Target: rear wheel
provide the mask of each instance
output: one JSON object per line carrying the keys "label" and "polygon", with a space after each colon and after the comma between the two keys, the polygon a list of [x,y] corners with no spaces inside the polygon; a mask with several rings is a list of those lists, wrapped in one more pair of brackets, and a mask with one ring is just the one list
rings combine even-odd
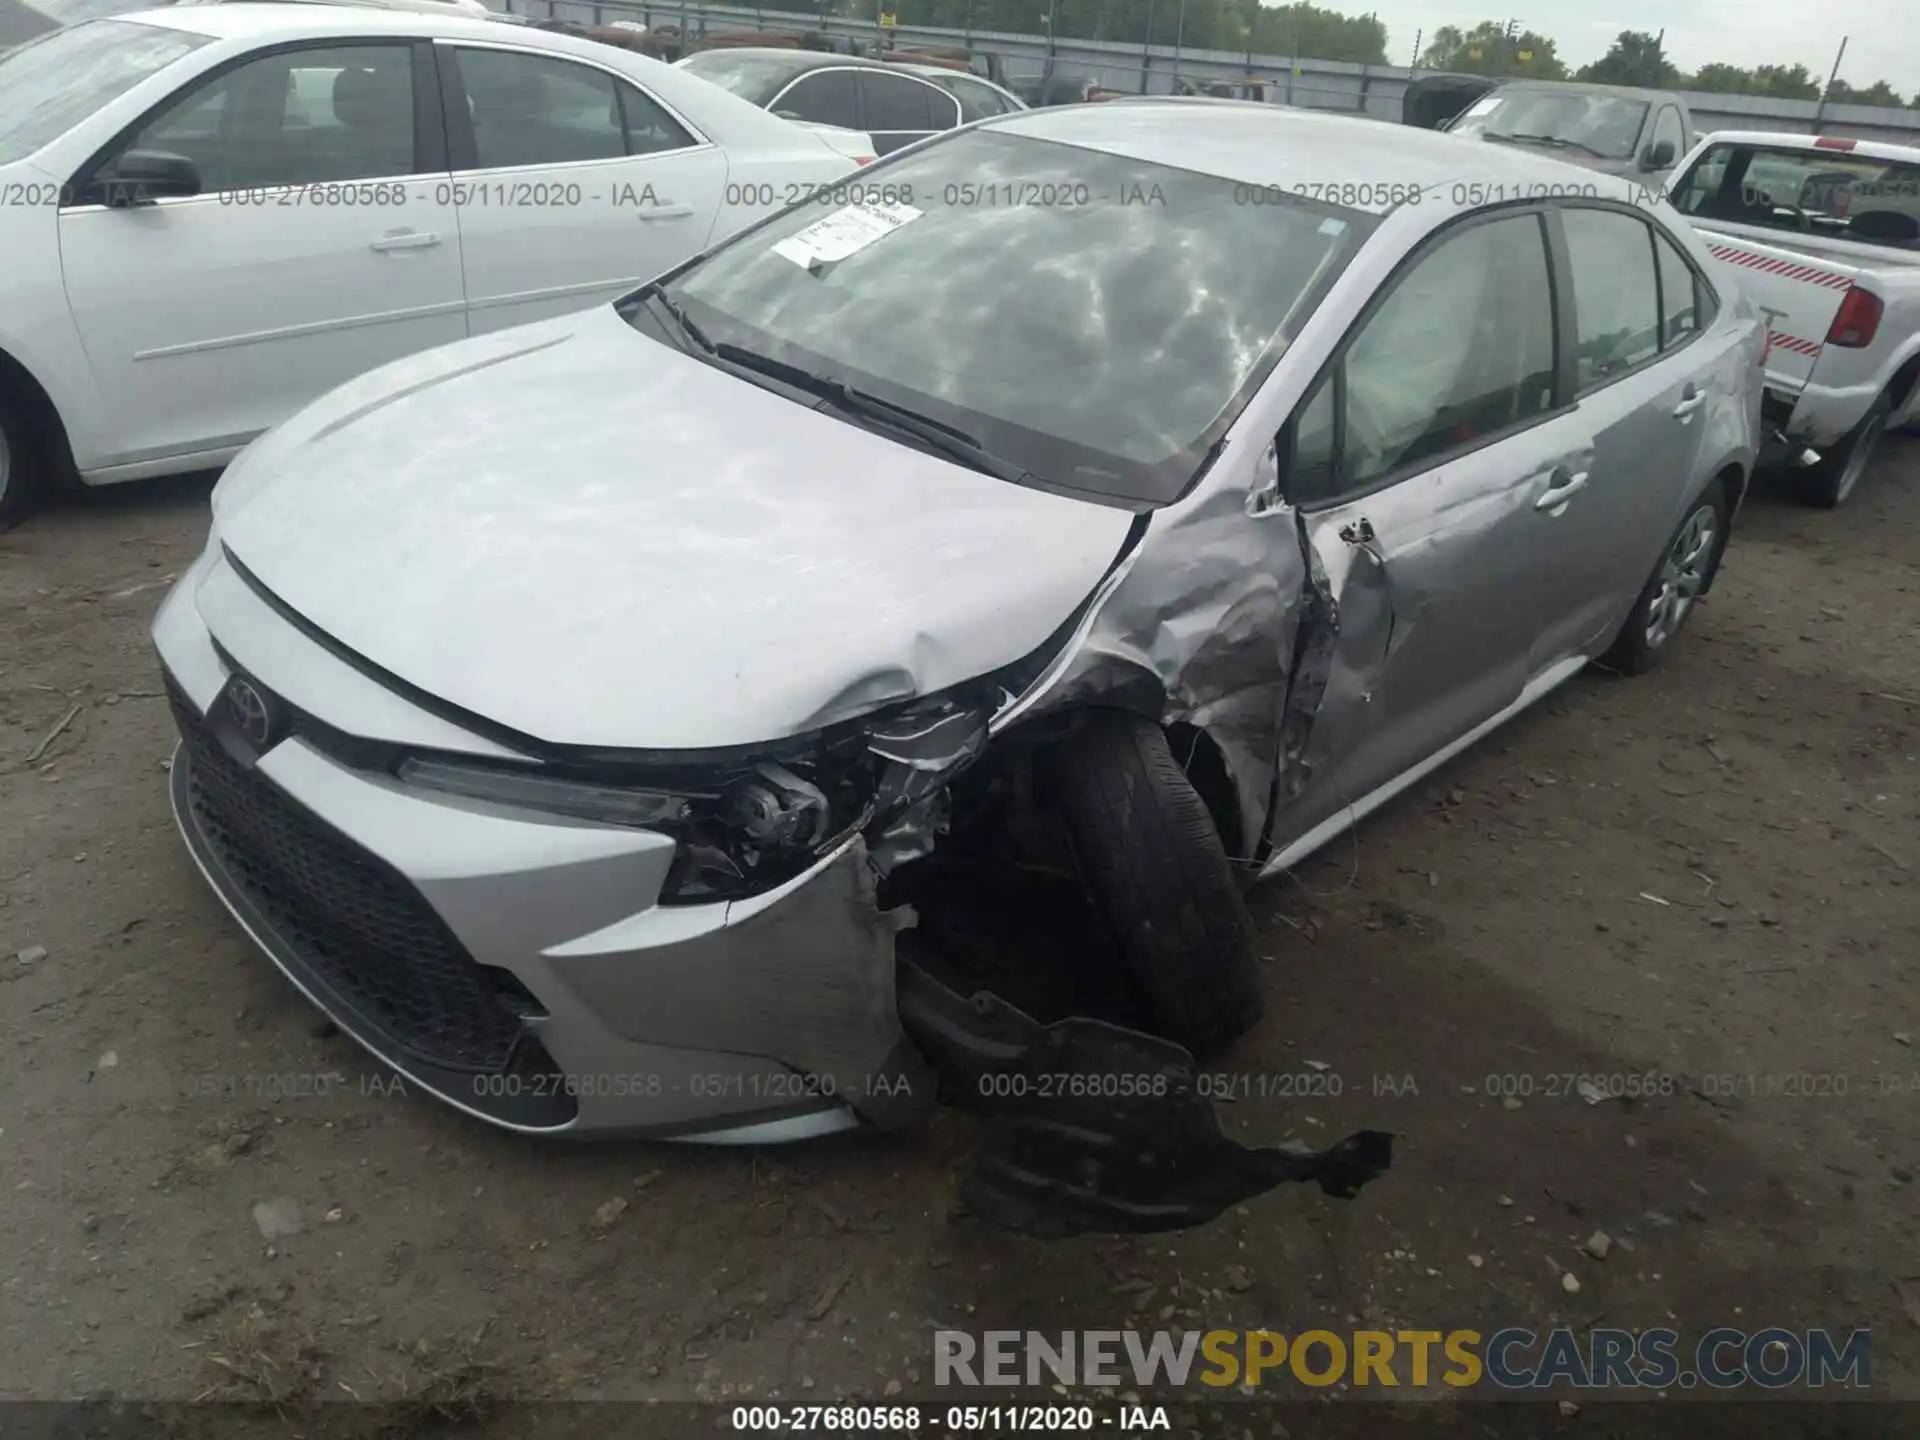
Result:
{"label": "rear wheel", "polygon": [[1891,395],[1883,393],[1856,426],[1844,436],[1820,462],[1798,474],[1800,496],[1807,504],[1826,509],[1837,508],[1849,499],[1868,467],[1884,435],[1893,406]]}
{"label": "rear wheel", "polygon": [[0,394],[0,533],[10,530],[22,520],[32,508],[42,480],[38,448],[21,412],[6,396]]}
{"label": "rear wheel", "polygon": [[1702,590],[1710,580],[1727,539],[1729,504],[1725,486],[1715,483],[1696,500],[1674,534],[1614,642],[1600,660],[1602,665],[1631,675],[1651,670],[1664,657]]}
{"label": "rear wheel", "polygon": [[1108,926],[1133,988],[1145,1006],[1149,1028],[1203,1059],[1258,1022],[1263,1008],[1252,951],[1253,926],[1235,874],[1207,806],[1184,774],[1160,726],[1129,712],[1109,711],[1096,715],[1081,734],[1061,746],[1057,756],[1058,801],[1083,881]]}

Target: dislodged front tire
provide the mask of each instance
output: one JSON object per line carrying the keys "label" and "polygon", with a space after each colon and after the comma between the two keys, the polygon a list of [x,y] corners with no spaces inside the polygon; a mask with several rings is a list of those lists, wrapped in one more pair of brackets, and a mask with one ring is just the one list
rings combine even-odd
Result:
{"label": "dislodged front tire", "polygon": [[1632,675],[1651,670],[1670,648],[1673,640],[1713,573],[1728,534],[1728,497],[1723,485],[1712,484],[1690,506],[1615,640],[1599,662],[1604,666]]}
{"label": "dislodged front tire", "polygon": [[1827,509],[1837,508],[1848,500],[1868,468],[1884,435],[1893,404],[1891,394],[1883,393],[1856,426],[1832,446],[1818,464],[1795,474],[1800,498],[1809,505]]}
{"label": "dislodged front tire", "polygon": [[36,497],[41,477],[38,472],[39,454],[33,435],[20,411],[4,395],[0,395],[0,534],[10,530],[26,516]]}
{"label": "dislodged front tire", "polygon": [[1252,952],[1253,927],[1235,874],[1205,803],[1181,769],[1160,726],[1125,711],[1101,712],[1058,750],[1056,773],[1060,809],[1090,896],[1108,922],[1128,973],[1146,1007],[1148,1027],[1203,1059],[1258,1022],[1263,1008]]}

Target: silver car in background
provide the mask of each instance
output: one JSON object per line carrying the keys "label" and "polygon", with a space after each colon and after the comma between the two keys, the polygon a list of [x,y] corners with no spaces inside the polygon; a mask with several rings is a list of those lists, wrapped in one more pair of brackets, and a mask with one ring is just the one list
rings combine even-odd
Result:
{"label": "silver car in background", "polygon": [[425,1088],[474,1115],[522,1131],[766,1141],[920,1120],[937,1096],[1015,1113],[1009,1148],[974,1176],[975,1210],[1035,1232],[1184,1225],[1286,1178],[1345,1194],[1386,1163],[1385,1136],[1364,1131],[1323,1152],[1228,1143],[1192,1084],[1192,1068],[1262,1013],[1242,881],[1285,869],[1590,663],[1647,670],[1712,582],[1757,451],[1762,325],[1666,206],[1629,203],[1637,189],[1513,150],[1265,106],[1168,99],[1011,114],[920,146],[754,228],[609,308],[448,346],[356,379],[255,443],[218,484],[210,541],[153,626],[184,742],[171,779],[179,825],[201,870],[256,942],[348,1035]]}

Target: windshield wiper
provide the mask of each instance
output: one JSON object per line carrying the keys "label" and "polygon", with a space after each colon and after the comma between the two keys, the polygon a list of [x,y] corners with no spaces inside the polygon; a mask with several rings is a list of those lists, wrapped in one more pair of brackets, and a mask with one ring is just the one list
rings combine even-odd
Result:
{"label": "windshield wiper", "polygon": [[1561,136],[1507,132],[1502,138],[1517,142],[1540,144],[1555,148],[1576,148],[1597,158],[1613,158],[1582,142]]}
{"label": "windshield wiper", "polygon": [[846,382],[821,375],[729,342],[721,342],[712,350],[715,357],[732,365],[755,372],[822,399],[844,413],[882,425],[908,435],[939,454],[995,478],[1018,484],[1037,478],[1023,468],[990,453],[969,433],[916,411],[849,386]]}
{"label": "windshield wiper", "polygon": [[654,283],[643,288],[637,295],[644,301],[649,301],[672,322],[679,335],[690,341],[701,352],[712,356],[716,351],[716,345],[687,314],[679,304],[668,297],[662,284]]}

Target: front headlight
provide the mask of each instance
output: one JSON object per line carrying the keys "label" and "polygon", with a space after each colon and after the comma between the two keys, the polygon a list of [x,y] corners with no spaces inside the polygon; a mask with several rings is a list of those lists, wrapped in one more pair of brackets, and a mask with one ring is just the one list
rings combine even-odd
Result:
{"label": "front headlight", "polygon": [[879,832],[934,794],[976,758],[985,745],[991,709],[978,698],[943,694],[769,749],[774,755],[716,759],[640,755],[616,764],[595,764],[589,773],[564,765],[514,767],[442,755],[409,755],[394,770],[403,783],[468,799],[670,835],[678,845],[659,903],[706,903],[755,895],[787,881],[856,831]]}
{"label": "front headlight", "polygon": [[405,783],[475,799],[613,824],[643,827],[668,824],[690,818],[694,797],[665,791],[611,786],[412,755],[397,766],[397,777]]}
{"label": "front headlight", "polygon": [[804,870],[814,858],[870,818],[879,766],[856,737],[835,745],[823,745],[803,758],[783,755],[784,763],[752,758],[706,765],[627,763],[584,776],[561,766],[517,768],[441,755],[410,755],[393,772],[405,784],[464,798],[553,815],[654,831],[673,837],[678,847],[660,898],[661,903],[706,903],[749,896],[770,889]]}

